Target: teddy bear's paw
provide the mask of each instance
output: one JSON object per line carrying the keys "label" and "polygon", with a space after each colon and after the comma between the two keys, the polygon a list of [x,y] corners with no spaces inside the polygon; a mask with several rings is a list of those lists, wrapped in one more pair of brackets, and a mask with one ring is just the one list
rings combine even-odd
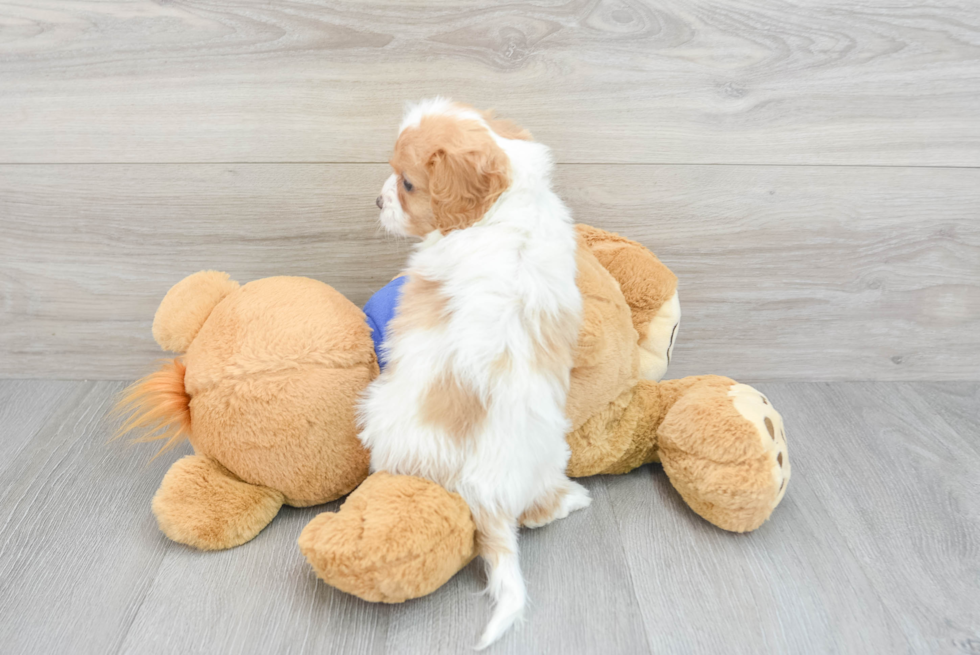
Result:
{"label": "teddy bear's paw", "polygon": [[642,332],[639,343],[640,349],[640,376],[648,380],[659,381],[665,375],[671,359],[681,317],[681,310],[677,291],[663,304]]}
{"label": "teddy bear's paw", "polygon": [[783,420],[764,394],[745,384],[735,384],[729,389],[728,394],[736,411],[753,425],[764,450],[768,453],[769,471],[775,491],[772,495],[771,508],[775,508],[784,496],[791,472]]}
{"label": "teddy bear's paw", "polygon": [[671,407],[658,430],[659,448],[664,469],[676,489],[691,508],[708,521],[726,530],[743,532],[757,529],[772,513],[785,494],[790,476],[790,467],[782,418],[765,396],[750,386],[714,376],[707,376],[692,387]]}
{"label": "teddy bear's paw", "polygon": [[300,549],[316,572],[328,584],[368,601],[395,603],[422,596],[435,591],[475,556],[475,529],[469,509],[461,497],[426,479],[378,472],[368,477],[347,499],[338,512],[320,514],[308,524],[298,539]]}
{"label": "teddy bear's paw", "polygon": [[283,494],[275,490],[242,481],[217,462],[201,455],[191,455],[180,459],[170,467],[152,501],[152,508],[162,532],[172,540],[203,550],[220,550],[240,545],[252,539],[268,525],[277,514],[284,501]]}
{"label": "teddy bear's paw", "polygon": [[563,483],[557,491],[547,493],[530,508],[523,513],[520,519],[521,525],[528,528],[538,528],[557,520],[565,518],[573,512],[588,507],[591,503],[592,499],[587,489],[578,483],[568,480]]}

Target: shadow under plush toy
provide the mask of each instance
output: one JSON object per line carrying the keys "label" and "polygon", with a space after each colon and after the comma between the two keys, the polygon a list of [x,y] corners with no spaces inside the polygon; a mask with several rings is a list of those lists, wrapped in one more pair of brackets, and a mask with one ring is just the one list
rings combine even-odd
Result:
{"label": "shadow under plush toy", "polygon": [[[333,586],[369,601],[399,602],[435,591],[475,556],[475,526],[462,497],[422,478],[368,472],[369,456],[356,437],[355,406],[359,395],[380,372],[373,337],[379,342],[397,301],[397,282],[368,302],[368,316],[328,285],[308,278],[273,277],[240,286],[223,273],[208,271],[189,276],[169,290],[154,318],[153,335],[162,348],[184,354],[134,385],[120,404],[134,413],[124,429],[159,428],[169,444],[187,436],[196,452],[173,463],[152,502],[161,530],[173,540],[207,550],[234,547],[255,537],[275,516],[282,505],[307,506],[332,501],[352,491],[339,511],[320,514],[302,532],[298,545],[320,577]],[[768,518],[785,493],[790,470],[782,419],[766,397],[751,387],[720,376],[697,376],[657,383],[666,371],[680,316],[675,276],[643,246],[613,234],[579,225],[578,282],[585,305],[566,409],[571,422],[569,476],[626,473],[648,462],[661,462],[672,484],[695,512],[722,529],[741,532],[756,529]],[[524,525],[535,526],[534,516],[524,516]]]}

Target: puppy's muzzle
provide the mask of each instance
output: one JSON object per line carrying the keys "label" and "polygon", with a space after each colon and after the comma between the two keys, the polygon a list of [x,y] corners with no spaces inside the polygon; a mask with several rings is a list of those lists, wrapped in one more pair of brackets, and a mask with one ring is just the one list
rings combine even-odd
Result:
{"label": "puppy's muzzle", "polygon": [[383,209],[384,208],[384,204],[383,197],[379,195],[376,200],[376,204],[379,209]]}

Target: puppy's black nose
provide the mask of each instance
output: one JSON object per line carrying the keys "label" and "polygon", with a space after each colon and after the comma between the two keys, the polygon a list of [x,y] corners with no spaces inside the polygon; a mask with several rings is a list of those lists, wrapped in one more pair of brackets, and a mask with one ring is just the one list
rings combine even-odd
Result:
{"label": "puppy's black nose", "polygon": [[382,196],[379,195],[376,200],[376,204],[379,209],[383,209],[383,201]]}

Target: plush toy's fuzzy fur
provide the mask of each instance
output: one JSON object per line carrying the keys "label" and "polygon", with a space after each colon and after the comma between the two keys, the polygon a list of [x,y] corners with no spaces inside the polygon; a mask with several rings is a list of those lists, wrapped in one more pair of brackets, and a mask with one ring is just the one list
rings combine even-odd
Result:
{"label": "plush toy's fuzzy fur", "polygon": [[[567,437],[578,460],[570,462],[569,475],[622,474],[648,462],[662,461],[669,478],[693,510],[716,525],[730,531],[743,532],[758,528],[769,516],[785,492],[790,473],[780,417],[773,408],[744,417],[732,404],[732,394],[763,399],[757,391],[721,376],[699,376],[660,383],[642,381]],[[471,543],[476,527],[469,512],[459,513],[461,498],[422,478],[379,473],[371,475],[336,513],[322,513],[304,529],[298,546],[321,578],[329,584],[366,600],[396,603],[432,593],[474,556]],[[424,501],[410,508],[405,501],[418,487],[426,490]],[[766,417],[778,435],[775,439],[768,435]]]}
{"label": "plush toy's fuzzy fur", "polygon": [[368,475],[368,455],[358,440],[354,417],[356,400],[379,370],[365,315],[330,286],[307,278],[276,277],[258,280],[240,287],[223,273],[206,271],[186,277],[168,292],[155,316],[153,332],[162,347],[185,350],[184,355],[133,385],[121,398],[120,409],[133,413],[122,429],[157,428],[169,446],[186,436],[194,447],[195,456],[179,460],[168,472],[152,504],[161,529],[173,540],[204,549],[228,548],[252,539],[275,515],[282,504],[305,506],[326,503],[350,492]]}
{"label": "plush toy's fuzzy fur", "polygon": [[[154,333],[162,344],[186,352],[129,391],[128,406],[136,411],[127,427],[162,428],[167,441],[189,437],[196,453],[173,464],[152,502],[160,527],[171,539],[202,549],[228,548],[249,541],[272,519],[282,504],[314,505],[352,493],[339,512],[315,517],[300,537],[299,546],[323,580],[370,601],[397,602],[432,592],[474,557],[475,524],[462,499],[431,482],[408,476],[368,475],[368,455],[356,437],[355,401],[379,371],[365,315],[332,287],[306,278],[266,278],[239,287],[223,273],[199,272],[178,283],[166,296],[154,321]],[[676,277],[640,244],[585,226],[579,226],[578,282],[583,298],[583,315],[566,408],[570,423],[568,475],[575,477],[605,473],[624,473],[644,463],[659,460],[676,489],[694,511],[721,528],[740,532],[759,528],[785,494],[790,471],[782,419],[762,393],[724,377],[702,376],[659,383],[644,378],[644,342],[651,334],[663,344],[665,307],[676,294]]]}
{"label": "plush toy's fuzzy fur", "polygon": [[225,297],[239,288],[239,284],[231,279],[227,273],[216,271],[203,271],[187,279],[187,283],[175,285],[165,297],[158,308],[153,322],[152,331],[155,340],[164,350],[181,353],[186,351],[210,315],[213,309]]}
{"label": "plush toy's fuzzy fur", "polygon": [[163,363],[159,369],[142,378],[125,390],[116,408],[116,413],[129,413],[129,417],[120,427],[117,436],[136,430],[145,431],[146,435],[135,440],[139,442],[166,440],[158,455],[189,437],[191,420],[190,415],[190,397],[185,390],[184,381],[186,369],[179,358]]}
{"label": "plush toy's fuzzy fur", "polygon": [[[299,540],[300,549],[308,556],[317,571],[330,572],[327,582],[369,601],[391,603],[428,594],[443,584],[476,556],[475,530],[469,508],[461,496],[448,492],[436,483],[415,476],[394,476],[385,472],[379,472],[368,477],[344,502],[345,512],[323,512],[307,525]],[[352,561],[373,563],[371,567],[357,566],[348,569],[345,564]],[[384,494],[386,503],[374,502],[378,492]]]}
{"label": "plush toy's fuzzy fur", "polygon": [[[649,324],[660,311],[655,301],[636,290],[637,283],[664,303],[676,294],[676,277],[641,245],[579,225],[578,282],[585,304],[566,411],[573,428],[566,438],[572,452],[567,471],[571,477],[626,473],[648,462],[661,461],[668,476],[686,502],[703,517],[726,530],[741,532],[756,529],[768,518],[784,494],[790,471],[781,417],[760,392],[721,376],[697,376],[657,383],[643,378],[641,334],[649,334]],[[399,506],[405,490],[426,482],[419,478],[374,474],[359,488],[357,502],[346,501],[338,513],[316,518],[300,537],[300,548],[323,580],[363,599],[397,603],[429,593],[443,582],[444,568],[437,577],[412,577],[408,573],[428,570],[433,560],[464,565],[472,555],[466,545],[474,531],[473,517],[465,514],[448,532],[445,518],[457,501],[444,488],[431,489],[419,511],[387,514],[386,530],[394,534],[410,534],[410,538],[386,541],[383,547],[356,530],[384,507]],[[598,249],[628,275],[618,281],[593,253]],[[447,545],[462,545],[447,553]]]}
{"label": "plush toy's fuzzy fur", "polygon": [[245,483],[215,460],[199,455],[189,455],[175,462],[166,475],[153,499],[152,507],[162,531],[174,540],[204,550],[224,549],[247,542],[265,527],[278,513],[284,501],[283,493],[268,487]]}

